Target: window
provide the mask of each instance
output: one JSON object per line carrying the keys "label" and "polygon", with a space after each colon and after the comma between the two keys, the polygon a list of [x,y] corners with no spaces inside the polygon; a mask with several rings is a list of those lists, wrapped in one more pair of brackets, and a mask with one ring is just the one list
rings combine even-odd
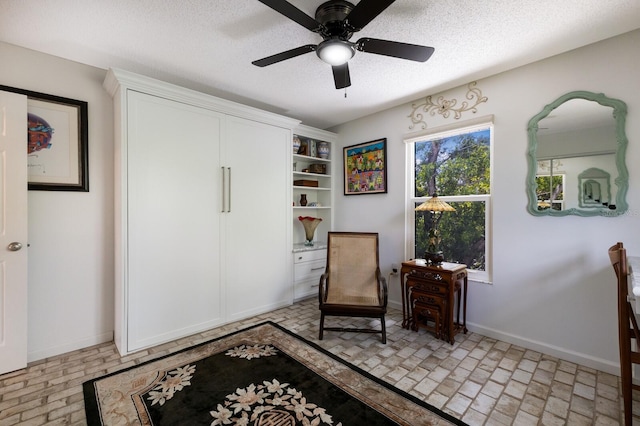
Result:
{"label": "window", "polygon": [[[423,258],[429,242],[429,232],[436,223],[441,239],[439,249],[443,252],[445,261],[467,264],[470,280],[490,282],[490,227],[492,124],[487,118],[482,123],[444,131],[434,131],[429,134],[407,140],[408,176],[407,186],[408,190],[406,213],[408,228],[407,254],[412,258]],[[416,207],[435,194],[454,208],[455,212],[434,213],[427,211],[415,211]]]}
{"label": "window", "polygon": [[564,172],[560,172],[558,169],[564,165],[558,160],[544,160],[537,163],[538,168],[536,176],[536,193],[538,210],[546,210],[550,209],[557,210],[563,210],[564,206],[564,198],[565,176]]}

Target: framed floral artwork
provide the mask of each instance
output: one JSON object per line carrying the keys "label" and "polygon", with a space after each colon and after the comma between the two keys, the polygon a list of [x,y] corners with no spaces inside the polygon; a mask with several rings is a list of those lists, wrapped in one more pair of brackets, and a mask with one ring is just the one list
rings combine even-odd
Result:
{"label": "framed floral artwork", "polygon": [[349,146],[343,148],[344,176],[344,195],[352,195],[382,193],[387,193],[386,148],[386,137],[368,142]]}
{"label": "framed floral artwork", "polygon": [[89,192],[88,165],[88,109],[87,102],[0,85],[0,90],[23,94],[27,96],[27,134],[26,147],[28,151],[28,190],[35,190]]}

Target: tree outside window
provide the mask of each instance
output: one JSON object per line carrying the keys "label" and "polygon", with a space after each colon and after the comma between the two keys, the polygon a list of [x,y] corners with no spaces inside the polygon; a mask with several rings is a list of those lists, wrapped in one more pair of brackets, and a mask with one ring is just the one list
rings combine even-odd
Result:
{"label": "tree outside window", "polygon": [[549,210],[547,209],[559,210],[563,210],[564,192],[564,186],[565,174],[560,175],[540,175],[536,176],[536,194],[538,202],[538,210]]}
{"label": "tree outside window", "polygon": [[[440,246],[447,262],[464,263],[471,271],[486,272],[488,247],[487,232],[491,182],[490,173],[491,167],[491,129],[488,125],[480,128],[462,129],[458,133],[443,135],[433,135],[413,143],[413,191],[409,205],[414,217],[414,256],[420,258],[427,248],[429,231],[432,227],[434,219],[438,221],[438,230],[442,238]],[[455,208],[455,212],[440,213],[440,217],[431,212],[414,212],[415,207],[435,194]]]}

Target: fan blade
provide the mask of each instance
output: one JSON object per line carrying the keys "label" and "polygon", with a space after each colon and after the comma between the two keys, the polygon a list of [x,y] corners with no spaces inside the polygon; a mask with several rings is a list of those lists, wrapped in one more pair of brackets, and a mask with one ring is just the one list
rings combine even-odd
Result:
{"label": "fan blade", "polygon": [[315,32],[319,30],[322,26],[317,21],[294,6],[286,0],[258,0],[262,3],[288,18],[308,29]]}
{"label": "fan blade", "polygon": [[316,45],[307,45],[286,51],[258,60],[252,62],[255,66],[264,67],[282,61],[296,57],[316,50]]}
{"label": "fan blade", "polygon": [[356,48],[360,51],[376,54],[394,57],[421,62],[424,62],[428,60],[434,52],[434,48],[425,46],[411,44],[385,40],[369,38],[361,38],[356,44]]}
{"label": "fan blade", "polygon": [[363,28],[383,11],[392,4],[396,0],[361,0],[352,10],[345,19],[346,23],[354,32],[359,31]]}
{"label": "fan blade", "polygon": [[335,85],[336,89],[340,89],[351,86],[350,75],[348,65],[348,63],[344,63],[343,65],[336,66],[332,66],[333,73]]}

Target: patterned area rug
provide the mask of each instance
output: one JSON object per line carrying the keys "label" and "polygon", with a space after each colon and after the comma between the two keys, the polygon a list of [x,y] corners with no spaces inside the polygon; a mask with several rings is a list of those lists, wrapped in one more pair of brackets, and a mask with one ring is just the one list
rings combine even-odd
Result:
{"label": "patterned area rug", "polygon": [[261,426],[326,425],[340,426],[363,425],[465,425],[461,421],[376,378],[274,323],[266,322],[150,362],[83,383],[85,407],[88,425],[242,425]]}

